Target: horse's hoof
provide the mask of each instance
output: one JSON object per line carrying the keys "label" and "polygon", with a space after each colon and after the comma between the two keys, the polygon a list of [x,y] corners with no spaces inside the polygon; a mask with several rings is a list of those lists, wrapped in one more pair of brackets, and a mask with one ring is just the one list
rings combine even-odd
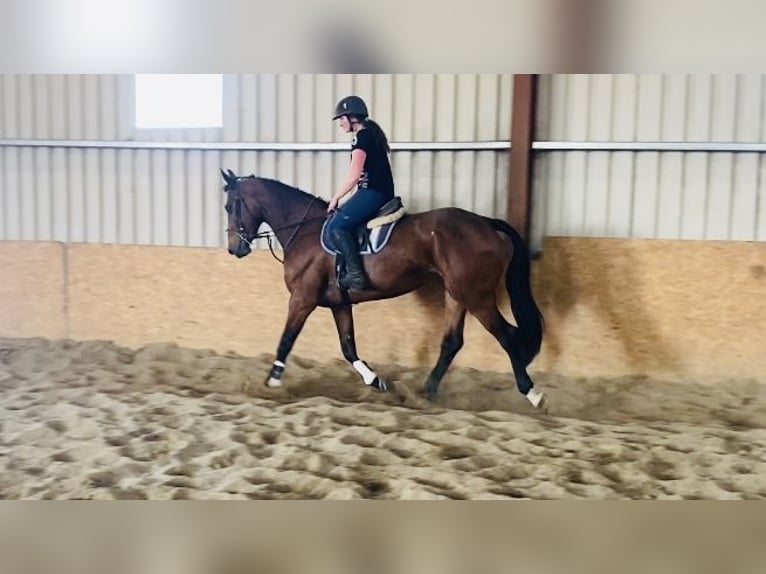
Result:
{"label": "horse's hoof", "polygon": [[264,385],[270,388],[278,388],[282,387],[282,383],[281,380],[273,378],[268,378]]}
{"label": "horse's hoof", "polygon": [[544,394],[536,389],[532,387],[526,395],[527,398],[530,402],[535,408],[540,408],[544,405],[545,399]]}
{"label": "horse's hoof", "polygon": [[375,378],[368,386],[379,392],[387,392],[389,389],[388,385],[384,379],[378,376],[375,377]]}

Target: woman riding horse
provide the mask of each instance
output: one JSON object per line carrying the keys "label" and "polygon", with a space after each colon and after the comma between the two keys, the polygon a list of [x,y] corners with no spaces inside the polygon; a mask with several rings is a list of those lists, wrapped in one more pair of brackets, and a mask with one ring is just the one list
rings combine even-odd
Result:
{"label": "woman riding horse", "polygon": [[[341,288],[361,290],[367,286],[367,280],[355,239],[355,230],[370,219],[385,204],[394,197],[394,183],[388,154],[390,150],[385,133],[377,123],[370,119],[365,102],[359,96],[351,95],[342,99],[337,103],[333,120],[339,120],[339,127],[348,133],[353,133],[350,171],[342,185],[329,202],[328,213],[336,212],[328,224],[331,237],[345,260],[347,273],[340,281]],[[352,197],[339,207],[340,199],[356,189]]]}

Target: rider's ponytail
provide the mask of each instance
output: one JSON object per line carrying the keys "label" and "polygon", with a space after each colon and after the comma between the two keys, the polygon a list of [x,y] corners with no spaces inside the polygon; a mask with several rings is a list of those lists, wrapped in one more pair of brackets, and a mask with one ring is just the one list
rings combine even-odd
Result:
{"label": "rider's ponytail", "polygon": [[361,123],[365,128],[369,130],[374,139],[387,153],[390,152],[390,148],[387,137],[385,133],[378,123],[368,117],[362,118],[349,115],[349,117]]}
{"label": "rider's ponytail", "polygon": [[368,117],[363,120],[363,124],[367,130],[369,129],[374,138],[386,151],[386,152],[390,152],[390,148],[387,137],[385,133],[378,123]]}

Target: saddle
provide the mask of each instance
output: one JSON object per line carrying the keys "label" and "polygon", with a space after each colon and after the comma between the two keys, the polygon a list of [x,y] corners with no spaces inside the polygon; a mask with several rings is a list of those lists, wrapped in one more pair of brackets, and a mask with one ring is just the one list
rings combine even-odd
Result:
{"label": "saddle", "polygon": [[[356,239],[360,255],[376,254],[383,250],[389,240],[396,223],[406,214],[401,198],[397,196],[382,206],[374,216],[367,224],[358,228],[355,233]],[[328,223],[332,220],[333,214],[324,222],[321,232],[320,241],[323,248],[328,254],[338,255],[339,251],[335,248],[333,241],[328,232]]]}

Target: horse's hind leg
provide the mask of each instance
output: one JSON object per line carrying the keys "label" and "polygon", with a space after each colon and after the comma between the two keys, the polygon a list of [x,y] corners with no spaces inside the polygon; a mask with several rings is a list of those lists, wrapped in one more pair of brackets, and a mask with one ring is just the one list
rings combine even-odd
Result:
{"label": "horse's hind leg", "polygon": [[470,310],[480,322],[498,341],[510,358],[514,374],[519,392],[526,396],[533,406],[539,407],[543,399],[543,394],[535,389],[532,381],[526,369],[527,363],[523,346],[518,340],[518,328],[508,323],[499,311],[494,302]]}
{"label": "horse's hind leg", "polygon": [[436,364],[426,380],[425,387],[426,396],[429,400],[433,400],[437,393],[440,382],[463,344],[463,334],[466,312],[465,306],[459,303],[447,293],[445,293],[445,309],[446,323],[439,357]]}
{"label": "horse's hind leg", "polygon": [[369,367],[365,362],[359,359],[356,349],[353,320],[353,316],[351,306],[332,307],[333,316],[337,328],[342,352],[345,358],[361,376],[365,384],[378,391],[383,392],[389,390],[386,381],[379,376],[373,371]]}

